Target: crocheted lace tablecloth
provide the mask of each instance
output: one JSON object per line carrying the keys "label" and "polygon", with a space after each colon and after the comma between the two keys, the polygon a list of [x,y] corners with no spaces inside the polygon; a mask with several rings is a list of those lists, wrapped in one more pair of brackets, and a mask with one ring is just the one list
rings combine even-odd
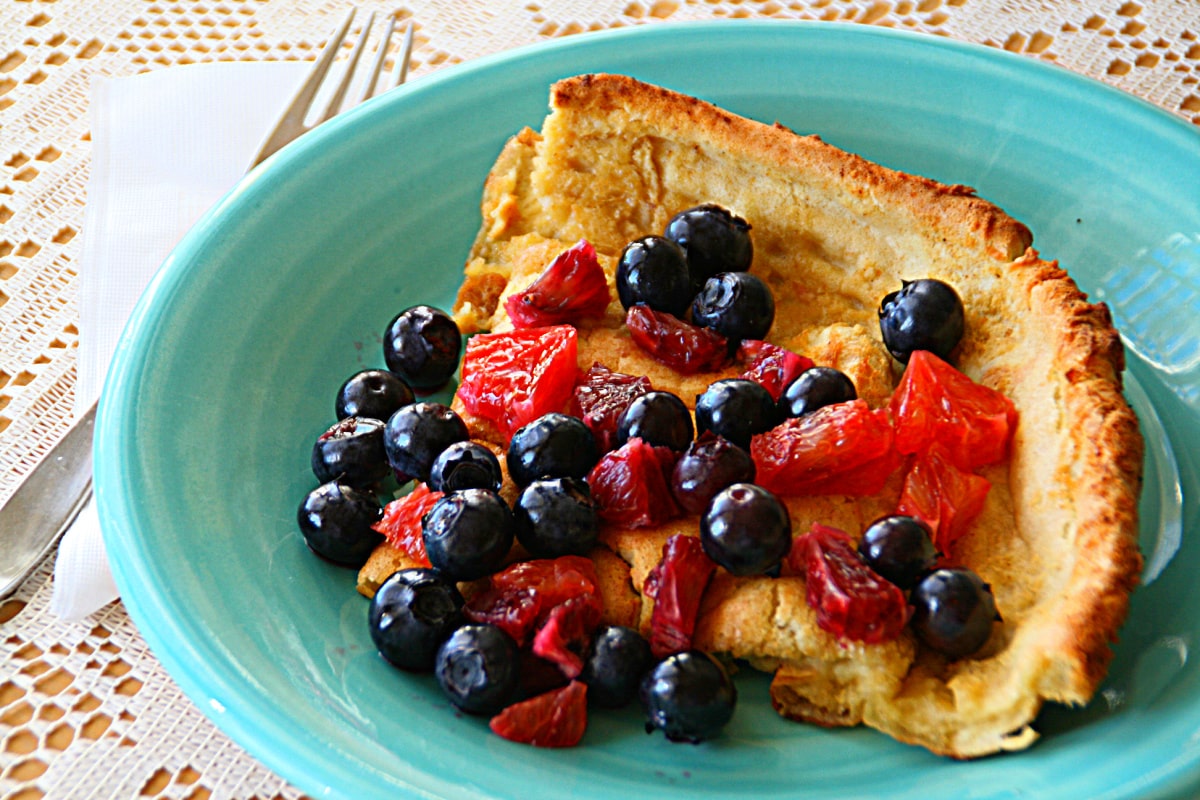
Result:
{"label": "crocheted lace tablecloth", "polygon": [[[0,0],[0,500],[6,499],[65,430],[72,412],[78,332],[77,275],[90,155],[87,108],[89,85],[97,77],[130,75],[180,64],[227,60],[312,59],[345,7],[335,0],[37,0]],[[91,797],[234,798],[296,797],[300,794],[218,731],[177,688],[152,654],[118,601],[83,623],[65,624],[49,613],[53,560],[49,557],[13,598],[0,605],[0,796],[16,799]],[[1082,2],[1023,0],[531,0],[366,2],[359,6],[416,22],[412,80],[463,60],[530,43],[604,28],[704,18],[756,17],[849,21],[902,28],[979,43],[1043,59],[1122,88],[1200,126],[1200,6],[1189,0],[1089,0]]]}

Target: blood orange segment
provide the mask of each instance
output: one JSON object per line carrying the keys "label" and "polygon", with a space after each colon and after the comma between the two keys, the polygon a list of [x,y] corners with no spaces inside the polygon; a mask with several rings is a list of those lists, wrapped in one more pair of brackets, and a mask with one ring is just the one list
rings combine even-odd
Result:
{"label": "blood orange segment", "polygon": [[507,439],[521,427],[546,413],[564,411],[571,397],[576,380],[577,330],[569,324],[490,334],[478,334],[467,341],[458,396],[467,412],[493,422]]}
{"label": "blood orange segment", "polygon": [[677,534],[668,539],[663,548],[663,554],[659,562],[648,575],[643,586],[643,594],[654,599],[649,640],[655,659],[690,649],[703,593],[717,566],[705,553],[699,538]]}
{"label": "blood orange segment", "polygon": [[552,690],[509,706],[490,720],[489,727],[496,734],[511,741],[542,747],[570,747],[579,744],[586,730],[587,717],[586,684],[573,680],[564,688]]}
{"label": "blood orange segment", "polygon": [[573,324],[585,318],[603,316],[610,302],[608,283],[593,246],[584,239],[575,245],[559,254],[528,288],[518,294],[511,295],[505,302],[505,309],[516,328],[527,328],[563,324]]}
{"label": "blood orange segment", "polygon": [[750,451],[756,467],[756,482],[773,493],[788,496],[826,494],[871,495],[881,490],[889,477],[902,463],[893,446],[894,434],[886,412],[881,409],[872,410],[862,398],[824,407],[804,416],[789,419],[777,427],[752,438]]}
{"label": "blood orange segment", "polygon": [[926,351],[915,351],[911,358],[889,404],[896,431],[896,449],[903,454],[921,453],[935,442],[946,449],[947,456],[962,470],[971,471],[981,466],[1002,461],[1007,457],[1012,433],[1017,423],[1017,412],[1012,402],[1000,392],[977,383],[935,355]]}
{"label": "blood orange segment", "polygon": [[729,345],[725,338],[711,329],[693,325],[664,312],[653,310],[643,305],[634,305],[627,310],[626,325],[634,342],[657,361],[671,367],[682,374],[690,374],[720,369],[729,361]]}
{"label": "blood orange segment", "polygon": [[784,391],[799,375],[814,365],[812,360],[779,346],[760,340],[744,340],[739,347],[737,355],[738,361],[746,364],[746,369],[739,377],[756,382],[763,386],[777,403]]}
{"label": "blood orange segment", "polygon": [[602,611],[596,573],[592,560],[579,556],[563,556],[555,559],[543,559],[519,562],[490,577],[486,587],[472,596],[464,607],[464,615],[472,621],[490,623],[500,627],[520,644],[524,644],[555,607],[573,598],[582,598],[586,605],[594,607],[597,615]]}
{"label": "blood orange segment", "polygon": [[983,510],[990,487],[989,481],[981,476],[957,469],[941,447],[933,446],[914,459],[906,475],[897,513],[916,517],[926,522],[934,532],[933,543],[944,556],[951,556],[954,543],[960,539]]}
{"label": "blood orange segment", "polygon": [[444,494],[431,489],[423,482],[415,485],[411,492],[387,504],[382,518],[372,528],[386,537],[388,542],[402,550],[416,560],[422,566],[430,566],[424,545],[421,522],[423,517]]}
{"label": "blood orange segment", "polygon": [[636,436],[621,447],[602,456],[587,478],[600,518],[623,528],[655,527],[679,515],[680,511],[670,489],[670,476],[678,455],[666,447],[653,447]]}
{"label": "blood orange segment", "polygon": [[858,556],[854,541],[847,533],[815,522],[809,531],[797,539],[793,549],[804,555],[807,602],[815,611],[818,626],[838,637],[873,644],[895,639],[903,629],[910,613],[903,591],[874,572]]}
{"label": "blood orange segment", "polygon": [[614,372],[597,362],[588,371],[574,390],[572,414],[582,419],[592,432],[601,453],[613,450],[617,444],[617,428],[620,416],[635,398],[650,391],[652,387],[648,377],[630,375]]}
{"label": "blood orange segment", "polygon": [[594,601],[594,596],[576,596],[568,599],[554,606],[538,629],[533,639],[532,650],[535,655],[557,665],[565,676],[572,679],[578,677],[584,666],[583,657],[593,632],[600,622],[602,611],[600,603]]}

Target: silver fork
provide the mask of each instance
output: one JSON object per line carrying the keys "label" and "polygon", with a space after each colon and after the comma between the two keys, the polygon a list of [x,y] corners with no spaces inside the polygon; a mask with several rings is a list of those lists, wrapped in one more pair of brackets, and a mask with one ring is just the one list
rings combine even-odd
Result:
{"label": "silver fork", "polygon": [[[14,592],[43,559],[82,510],[91,494],[92,436],[96,407],[94,403],[30,473],[0,509],[0,601]],[[362,27],[341,78],[325,108],[310,125],[305,121],[354,20],[355,8],[351,8],[325,45],[312,69],[248,168],[253,168],[281,147],[340,112],[374,20],[373,11]],[[373,96],[395,27],[395,17],[389,16],[361,90],[351,106]],[[413,42],[413,26],[409,24],[400,53],[384,88],[393,88],[406,80]]]}
{"label": "silver fork", "polygon": [[[351,7],[337,28],[329,38],[305,81],[297,91],[250,165],[255,166],[285,145],[340,112],[376,15],[371,12],[361,30],[347,62],[341,78],[333,88],[333,92],[325,107],[311,124],[305,122],[312,114],[315,100],[327,77],[335,58],[349,31],[356,12],[355,8]],[[370,98],[374,93],[394,29],[395,18],[390,14],[370,68],[364,77],[361,91],[352,106]],[[413,27],[410,22],[407,28],[400,55],[396,58],[392,72],[385,84],[383,92],[405,82],[413,44]]]}

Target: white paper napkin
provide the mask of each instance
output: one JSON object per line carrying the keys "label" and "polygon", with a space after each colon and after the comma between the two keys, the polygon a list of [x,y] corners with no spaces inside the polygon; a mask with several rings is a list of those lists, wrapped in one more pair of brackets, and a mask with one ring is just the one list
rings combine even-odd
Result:
{"label": "white paper napkin", "polygon": [[[242,177],[258,148],[311,65],[299,62],[225,63],[180,66],[127,78],[100,80],[93,86],[90,111],[93,152],[80,263],[77,413],[85,411],[96,399],[122,329],[139,295],[166,256],[198,218]],[[65,620],[81,620],[117,597],[94,505],[90,502],[62,539],[56,561],[51,610]]]}

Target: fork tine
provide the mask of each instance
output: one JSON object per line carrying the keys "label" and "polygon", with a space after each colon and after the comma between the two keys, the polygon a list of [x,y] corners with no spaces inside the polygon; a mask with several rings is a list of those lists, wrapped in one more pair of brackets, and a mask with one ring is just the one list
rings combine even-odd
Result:
{"label": "fork tine", "polygon": [[403,42],[401,54],[397,58],[385,89],[393,88],[405,82],[411,59],[411,54],[413,46],[414,28],[413,23],[409,20]]}
{"label": "fork tine", "polygon": [[347,90],[356,70],[357,63],[364,49],[375,15],[372,11],[363,25],[357,41],[346,64],[344,73],[337,85],[336,89],[319,121],[323,122],[333,117],[340,109]]}
{"label": "fork tine", "polygon": [[305,130],[304,121],[354,18],[356,9],[351,6],[337,28],[327,41],[303,83],[296,92],[250,165],[256,166]]}
{"label": "fork tine", "polygon": [[384,62],[394,29],[395,21],[394,16],[389,15],[386,22],[386,26],[378,44],[371,66],[364,80],[357,102],[360,103],[370,98],[372,95]]}

